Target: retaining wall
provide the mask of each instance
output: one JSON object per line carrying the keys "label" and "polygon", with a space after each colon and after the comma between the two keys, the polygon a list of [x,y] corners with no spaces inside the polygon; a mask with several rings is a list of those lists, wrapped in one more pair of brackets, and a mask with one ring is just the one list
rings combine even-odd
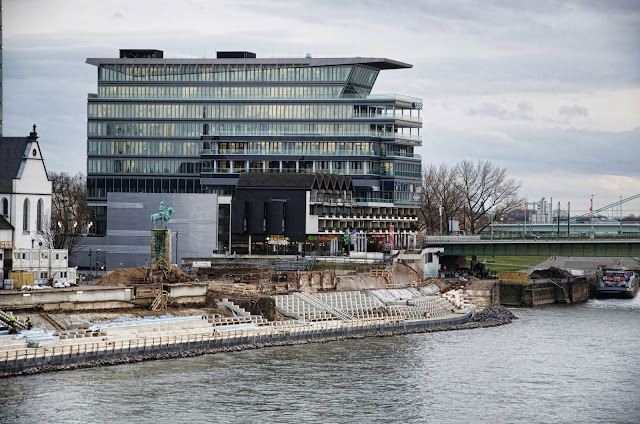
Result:
{"label": "retaining wall", "polygon": [[[250,333],[242,331],[214,333],[210,335],[185,335],[186,339],[177,336],[165,338],[165,342],[156,343],[157,338],[146,338],[142,347],[140,341],[126,340],[115,342],[104,341],[79,345],[75,347],[57,348],[59,353],[50,347],[43,356],[37,354],[37,349],[31,349],[33,354],[22,355],[17,351],[0,356],[0,373],[13,374],[31,370],[35,372],[44,371],[51,371],[73,364],[85,364],[89,366],[98,366],[110,361],[127,358],[160,359],[162,355],[193,351],[214,352],[240,346],[260,347],[264,345],[285,345],[299,342],[329,340],[361,336],[373,336],[388,333],[401,334],[418,330],[426,330],[463,324],[469,321],[472,311],[459,316],[434,320],[402,321],[361,326],[347,321],[341,327],[307,328],[302,331],[292,331],[288,333],[276,332],[264,334]],[[38,348],[42,351],[46,348]]]}
{"label": "retaining wall", "polygon": [[125,302],[133,300],[133,293],[131,289],[119,287],[115,288],[102,287],[99,289],[80,287],[73,288],[59,289],[48,289],[26,292],[19,292],[15,291],[8,293],[4,293],[0,292],[0,309],[8,309],[33,308],[38,306],[47,304],[64,306],[75,303],[104,302]]}

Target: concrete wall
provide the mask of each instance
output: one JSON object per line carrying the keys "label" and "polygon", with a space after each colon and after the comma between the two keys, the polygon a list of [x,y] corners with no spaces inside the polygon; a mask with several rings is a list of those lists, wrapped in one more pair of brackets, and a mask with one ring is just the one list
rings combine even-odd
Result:
{"label": "concrete wall", "polygon": [[[91,260],[94,262],[106,260],[107,270],[144,266],[148,266],[152,225],[150,219],[150,214],[157,213],[160,202],[164,201],[165,208],[172,207],[175,211],[170,220],[168,226],[172,234],[172,263],[176,262],[176,252],[179,257],[210,257],[218,242],[218,197],[214,194],[138,193],[109,193],[107,203],[107,228],[106,245],[102,247],[106,252]],[[85,244],[76,256],[86,259],[91,245]],[[90,242],[92,238],[86,238],[85,242]],[[180,232],[176,238],[176,231]],[[96,254],[95,247],[92,254]],[[158,222],[160,228],[163,224]]]}
{"label": "concrete wall", "polygon": [[574,280],[564,280],[560,281],[556,284],[546,281],[541,281],[531,284],[523,285],[519,284],[499,283],[500,288],[499,293],[500,295],[499,300],[500,304],[510,306],[535,306],[556,303],[578,303],[587,301],[589,294],[589,287],[586,279],[576,279]]}
{"label": "concrete wall", "polygon": [[173,284],[166,287],[169,293],[169,298],[185,297],[206,296],[208,284]]}
{"label": "concrete wall", "polygon": [[120,302],[133,300],[133,293],[131,289],[121,288],[112,288],[88,289],[79,287],[72,289],[46,289],[38,291],[32,291],[28,293],[13,291],[0,292],[0,309],[22,308],[33,307],[45,304],[58,304],[68,302],[72,303],[77,302],[86,303],[90,303],[112,301]]}
{"label": "concrete wall", "polygon": [[522,306],[522,295],[523,285],[502,283],[499,283],[500,297],[500,304],[508,306]]}

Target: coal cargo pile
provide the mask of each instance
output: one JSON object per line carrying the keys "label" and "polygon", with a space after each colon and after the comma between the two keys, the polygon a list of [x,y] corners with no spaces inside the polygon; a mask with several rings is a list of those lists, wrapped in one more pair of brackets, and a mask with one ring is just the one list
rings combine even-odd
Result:
{"label": "coal cargo pile", "polygon": [[473,315],[470,321],[475,322],[510,322],[514,319],[518,319],[515,315],[505,307],[498,304],[494,304],[482,311]]}
{"label": "coal cargo pile", "polygon": [[566,279],[572,277],[571,273],[565,270],[553,267],[542,270],[535,270],[530,276],[531,279],[549,279],[547,278],[556,279]]}

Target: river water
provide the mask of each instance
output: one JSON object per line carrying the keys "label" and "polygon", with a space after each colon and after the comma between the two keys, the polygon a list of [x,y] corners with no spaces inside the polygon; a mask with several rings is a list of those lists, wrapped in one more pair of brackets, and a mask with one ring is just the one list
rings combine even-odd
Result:
{"label": "river water", "polygon": [[640,295],[635,300],[590,300],[587,304],[512,310],[520,318],[511,324],[493,328],[408,335],[266,349],[18,377],[0,380],[0,423],[193,423],[197,422],[360,423],[376,422],[459,423],[640,423]]}

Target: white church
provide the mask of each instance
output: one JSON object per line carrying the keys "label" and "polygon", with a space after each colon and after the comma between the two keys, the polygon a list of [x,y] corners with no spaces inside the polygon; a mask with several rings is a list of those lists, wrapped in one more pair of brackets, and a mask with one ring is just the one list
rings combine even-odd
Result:
{"label": "white church", "polygon": [[49,278],[60,279],[71,279],[66,259],[68,255],[66,250],[51,249],[42,245],[44,226],[49,225],[52,200],[52,183],[48,176],[38,141],[35,124],[33,130],[28,137],[0,137],[0,284],[7,276],[9,270],[34,272],[34,281],[45,284]]}

